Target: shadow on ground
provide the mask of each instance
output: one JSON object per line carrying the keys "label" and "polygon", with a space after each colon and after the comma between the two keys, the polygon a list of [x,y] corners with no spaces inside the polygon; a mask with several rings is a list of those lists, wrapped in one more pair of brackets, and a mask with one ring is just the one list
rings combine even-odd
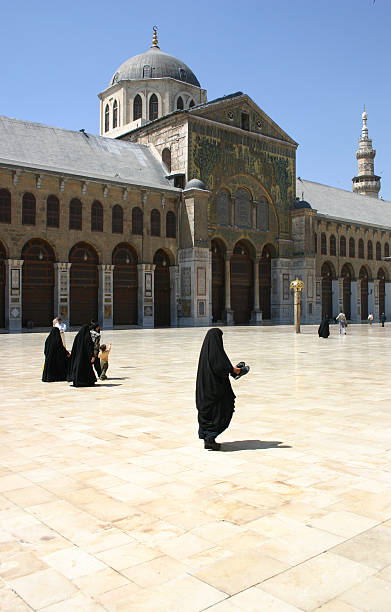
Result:
{"label": "shadow on ground", "polygon": [[221,443],[221,451],[228,452],[233,452],[243,450],[254,450],[274,448],[293,448],[289,445],[285,445],[280,441],[272,441],[250,440],[243,440],[239,441],[227,442]]}

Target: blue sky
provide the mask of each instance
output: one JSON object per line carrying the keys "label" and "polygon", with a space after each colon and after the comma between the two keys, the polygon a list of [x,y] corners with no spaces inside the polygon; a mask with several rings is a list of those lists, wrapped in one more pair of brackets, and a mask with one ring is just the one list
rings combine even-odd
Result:
{"label": "blue sky", "polygon": [[365,102],[368,114],[369,134],[377,151],[375,170],[382,178],[382,197],[391,201],[391,131],[389,117],[391,87],[390,70],[390,46],[391,0],[247,0],[243,2],[228,0],[199,0],[189,3],[151,1],[147,3],[121,0],[112,3],[100,0],[70,0],[66,3],[14,1],[3,0],[1,12],[2,34],[0,38],[1,67],[0,82],[0,114],[76,130],[82,128],[98,134],[98,93],[106,88],[112,75],[124,60],[150,48],[153,24],[159,26],[159,44],[162,50],[179,58],[191,67],[211,99],[240,90],[246,93],[299,144],[297,155],[297,176],[350,190],[351,179],[356,173],[355,151],[361,128],[361,113]]}

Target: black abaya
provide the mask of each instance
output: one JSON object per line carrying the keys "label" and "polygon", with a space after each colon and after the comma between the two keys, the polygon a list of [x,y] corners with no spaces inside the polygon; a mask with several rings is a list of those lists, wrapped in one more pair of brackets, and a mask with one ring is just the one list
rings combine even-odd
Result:
{"label": "black abaya", "polygon": [[199,437],[206,440],[213,439],[229,426],[234,410],[235,397],[228,376],[233,373],[233,367],[224,350],[222,338],[223,333],[220,329],[214,328],[208,331],[203,343],[200,354],[197,374],[196,389],[196,404],[198,412],[199,432]]}
{"label": "black abaya", "polygon": [[94,345],[91,338],[89,326],[88,325],[84,325],[75,337],[72,348],[69,369],[68,381],[73,383],[73,386],[80,387],[92,386],[96,383],[96,378],[93,371],[91,360],[94,356]]}
{"label": "black abaya", "polygon": [[322,321],[320,325],[319,324],[318,333],[319,337],[328,338],[330,334],[329,327],[329,318],[325,317]]}
{"label": "black abaya", "polygon": [[43,382],[65,381],[67,377],[68,356],[69,354],[67,350],[63,345],[61,338],[60,331],[57,327],[53,327],[45,342],[44,350],[45,358],[45,362],[42,377]]}

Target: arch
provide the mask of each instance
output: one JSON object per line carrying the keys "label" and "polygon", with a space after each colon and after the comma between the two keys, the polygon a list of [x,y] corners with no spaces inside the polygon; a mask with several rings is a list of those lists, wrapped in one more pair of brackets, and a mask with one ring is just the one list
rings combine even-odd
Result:
{"label": "arch", "polygon": [[91,320],[98,320],[98,257],[96,250],[93,246],[85,242],[79,242],[73,246],[69,253],[69,261],[72,265],[70,271],[70,325],[82,325],[87,323]]}
{"label": "arch", "polygon": [[376,259],[377,261],[381,261],[382,257],[381,256],[381,244],[378,240],[376,243]]}
{"label": "arch", "polygon": [[8,189],[0,189],[0,223],[11,223],[11,194]]}
{"label": "arch", "polygon": [[195,103],[193,99],[191,99],[189,103],[189,108],[193,108],[195,105]]}
{"label": "arch", "polygon": [[6,256],[6,250],[4,246],[0,240],[0,328],[5,328],[5,297],[6,275],[6,268],[5,264]]}
{"label": "arch", "polygon": [[385,243],[384,246],[384,257],[389,257],[390,255],[389,243]]}
{"label": "arch", "polygon": [[114,249],[112,255],[112,262],[114,266],[113,277],[113,321],[114,325],[136,325],[138,322],[138,274],[137,269],[138,259],[136,251],[129,243],[120,243]]}
{"label": "arch", "polygon": [[252,196],[248,189],[241,187],[236,191],[234,198],[235,198],[235,226],[249,228],[252,226]]}
{"label": "arch", "polygon": [[116,99],[113,104],[113,118],[112,123],[113,129],[117,127],[118,125],[118,103]]}
{"label": "arch", "polygon": [[336,256],[336,239],[335,235],[331,234],[329,240],[330,256]]}
{"label": "arch", "polygon": [[151,236],[160,236],[161,234],[161,219],[160,212],[156,209],[151,210],[150,220]]}
{"label": "arch", "polygon": [[350,258],[354,258],[355,256],[355,241],[353,237],[350,237],[349,240],[349,256]]}
{"label": "arch", "polygon": [[96,200],[91,204],[91,231],[103,232],[103,207],[100,201]]}
{"label": "arch", "polygon": [[332,293],[332,281],[335,276],[335,270],[331,262],[324,262],[321,269],[322,287],[322,319],[326,316],[331,317],[333,316]]}
{"label": "arch", "polygon": [[46,223],[47,227],[58,228],[59,226],[59,200],[57,196],[53,195],[49,195],[47,199],[46,206]]}
{"label": "arch", "polygon": [[360,238],[358,242],[358,258],[363,259],[364,259],[365,256],[364,251],[364,242],[362,238]]}
{"label": "arch", "polygon": [[379,314],[385,313],[385,285],[386,277],[385,272],[383,268],[379,268],[377,275],[377,278],[379,281],[378,293],[379,297]]}
{"label": "arch", "polygon": [[223,320],[223,317],[225,305],[225,253],[226,251],[224,243],[220,239],[216,238],[211,241],[212,265],[212,319],[215,323]]}
{"label": "arch", "polygon": [[55,255],[52,247],[45,241],[39,238],[35,238],[28,241],[22,248],[21,257],[24,261],[22,272],[22,323],[25,327],[28,321],[32,321],[35,327],[46,327],[50,326],[53,319],[54,309],[54,267]]}
{"label": "arch", "polygon": [[176,238],[176,216],[174,212],[172,211],[168,211],[166,215],[166,237],[171,238]]}
{"label": "arch", "polygon": [[109,131],[110,125],[110,113],[109,106],[110,105],[106,104],[104,114],[104,131],[107,132]]}
{"label": "arch", "polygon": [[24,193],[22,200],[22,225],[35,225],[36,221],[36,200],[35,196],[31,193]]}
{"label": "arch", "polygon": [[342,257],[346,257],[346,252],[347,254],[346,247],[346,238],[345,236],[341,236],[340,239],[340,250],[339,248],[340,256]]}
{"label": "arch", "polygon": [[82,230],[82,204],[80,200],[74,197],[70,202],[69,209],[69,230]]}
{"label": "arch", "polygon": [[162,248],[156,251],[152,262],[155,264],[154,281],[154,326],[157,327],[166,326],[170,325],[170,270],[169,272],[170,261],[168,255]]}
{"label": "arch", "polygon": [[231,197],[229,192],[225,189],[220,189],[217,195],[217,225],[231,225]]}
{"label": "arch", "polygon": [[263,248],[261,257],[259,263],[259,299],[260,309],[262,312],[262,320],[267,320],[271,319],[271,259],[276,256],[276,251],[273,245],[267,243]]}
{"label": "arch", "polygon": [[133,104],[133,120],[136,120],[142,117],[142,100],[141,95],[137,94],[134,99]]}
{"label": "arch", "polygon": [[253,262],[251,258],[251,250],[247,241],[239,240],[234,247],[230,263],[231,271],[231,309],[233,310],[235,323],[244,324],[249,323],[254,302],[253,281]]}
{"label": "arch", "polygon": [[176,103],[176,109],[179,110],[183,110],[184,108],[184,104],[182,96],[178,96]]}
{"label": "arch", "polygon": [[373,258],[373,244],[371,240],[368,240],[367,247],[367,258],[368,260],[372,260]]}
{"label": "arch", "polygon": [[321,235],[321,253],[322,255],[326,255],[327,253],[327,240],[326,235],[327,234],[323,233]]}
{"label": "arch", "polygon": [[132,209],[132,234],[137,235],[142,235],[143,233],[143,211],[137,206]]}
{"label": "arch", "polygon": [[150,121],[154,120],[158,118],[159,105],[157,96],[153,93],[150,98],[149,101],[149,119]]}
{"label": "arch", "polygon": [[169,173],[171,172],[171,153],[170,149],[166,147],[166,148],[163,149],[162,154],[162,160],[166,167]]}
{"label": "arch", "polygon": [[368,280],[369,276],[366,266],[362,266],[359,272],[360,286],[360,292],[361,314],[361,320],[367,320],[368,316]]}
{"label": "arch", "polygon": [[117,204],[113,206],[112,211],[112,233],[117,233],[122,234],[123,232],[123,207],[118,204]]}

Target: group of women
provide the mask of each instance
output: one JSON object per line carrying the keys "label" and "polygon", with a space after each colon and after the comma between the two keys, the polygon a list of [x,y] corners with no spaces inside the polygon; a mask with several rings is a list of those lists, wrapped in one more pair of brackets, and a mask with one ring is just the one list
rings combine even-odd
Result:
{"label": "group of women", "polygon": [[45,342],[44,350],[45,360],[42,377],[43,382],[67,381],[72,383],[76,387],[83,387],[94,386],[96,379],[93,369],[93,363],[95,359],[94,346],[91,336],[91,326],[86,324],[79,331],[75,337],[72,348],[71,353],[64,347],[58,327],[53,327]]}

